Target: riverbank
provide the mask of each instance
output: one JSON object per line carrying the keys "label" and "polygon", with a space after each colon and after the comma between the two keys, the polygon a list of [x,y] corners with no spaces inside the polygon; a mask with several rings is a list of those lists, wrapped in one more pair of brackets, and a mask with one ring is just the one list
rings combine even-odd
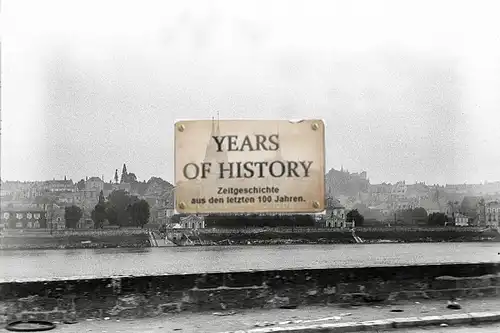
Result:
{"label": "riverbank", "polygon": [[[196,231],[190,230],[176,230],[176,233],[185,235],[180,241],[174,241],[178,245],[216,246],[225,245],[249,245],[253,246],[264,245],[324,244],[351,244],[356,243],[351,231],[346,229],[304,228],[282,228],[268,229],[260,228],[258,229],[201,229]],[[147,248],[152,246],[148,231],[144,229],[114,229],[110,230],[58,230],[51,233],[47,231],[9,231],[0,237],[0,250],[43,249],[76,249],[99,248]],[[384,227],[382,228],[356,228],[356,235],[362,239],[363,243],[421,243],[444,242],[500,242],[500,234],[496,231],[473,227],[420,228],[414,227]],[[156,238],[153,245],[163,244],[162,236],[155,232]]]}
{"label": "riverbank", "polygon": [[99,248],[143,248],[152,246],[151,245],[147,230],[127,229],[116,229],[112,230],[59,230],[51,232],[9,232],[0,237],[0,250],[39,249],[76,249]]}
{"label": "riverbank", "polygon": [[[349,244],[356,243],[351,230],[345,229],[322,229],[318,228],[308,229],[241,229],[237,230],[227,229],[212,230],[208,229],[200,230],[194,233],[188,230],[178,231],[188,236],[175,243],[181,245],[201,245],[205,246],[214,245],[275,245],[298,244]],[[500,235],[497,231],[474,227],[452,227],[430,228],[404,227],[384,227],[382,228],[356,228],[356,235],[365,243],[416,243],[449,242],[482,242],[487,241],[500,242]]]}

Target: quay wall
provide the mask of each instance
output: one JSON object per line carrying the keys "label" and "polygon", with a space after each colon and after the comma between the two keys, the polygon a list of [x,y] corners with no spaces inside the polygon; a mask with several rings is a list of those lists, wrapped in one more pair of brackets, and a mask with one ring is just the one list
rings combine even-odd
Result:
{"label": "quay wall", "polygon": [[114,230],[56,230],[51,233],[47,231],[40,232],[24,231],[22,233],[10,231],[4,234],[0,239],[0,250],[35,249],[61,249],[94,248],[139,247],[150,247],[150,243],[148,234],[146,230],[124,229],[116,229]]}
{"label": "quay wall", "polygon": [[397,266],[263,271],[224,272],[220,273],[81,279],[0,283],[0,323],[16,319],[67,320],[110,317],[125,318],[156,316],[165,313],[188,311],[217,311],[234,309],[290,307],[304,305],[389,303],[402,300],[439,299],[485,297],[500,297],[500,263],[473,263],[418,266]]}
{"label": "quay wall", "polygon": [[[25,230],[20,231],[12,230],[4,231],[0,237],[0,250],[41,249],[111,248],[122,247],[129,247],[142,248],[151,246],[148,234],[146,229],[122,228],[121,229],[97,230],[55,230],[51,233],[45,230],[41,231]],[[275,228],[207,229],[200,229],[196,231],[197,236],[193,240],[204,245],[262,245],[285,244],[347,244],[355,242],[349,229],[327,228],[308,228],[300,227],[290,228],[279,227]],[[486,230],[476,227],[409,227],[366,227],[356,228],[356,235],[362,238],[366,243],[374,243],[385,241],[410,243],[415,242],[463,242],[500,241],[500,232],[492,230]],[[192,234],[193,230],[189,229],[178,229],[177,232]]]}
{"label": "quay wall", "polygon": [[[343,244],[354,243],[351,230],[347,229],[321,228],[271,228],[267,229],[247,228],[243,229],[201,229],[197,231],[200,239],[207,245],[223,245],[232,244],[236,245],[249,244],[284,244],[288,243],[303,244],[313,243],[328,244]],[[415,242],[467,242],[490,241],[500,241],[500,234],[494,230],[485,230],[481,228],[472,227],[362,227],[356,229],[356,235],[362,238],[365,242],[374,243],[381,241],[386,241],[410,243]]]}

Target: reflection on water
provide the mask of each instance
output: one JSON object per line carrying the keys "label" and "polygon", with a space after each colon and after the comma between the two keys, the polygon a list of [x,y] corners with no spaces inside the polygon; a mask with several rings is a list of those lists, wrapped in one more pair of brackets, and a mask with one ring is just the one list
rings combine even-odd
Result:
{"label": "reflection on water", "polygon": [[488,262],[499,262],[498,243],[432,243],[414,244],[372,244],[316,245],[250,246],[188,247],[142,248],[86,249],[0,251],[0,280],[28,280],[39,279],[89,277],[105,277],[121,275],[172,274],[187,273],[196,273],[226,271],[287,269],[300,268],[323,268],[447,263]]}

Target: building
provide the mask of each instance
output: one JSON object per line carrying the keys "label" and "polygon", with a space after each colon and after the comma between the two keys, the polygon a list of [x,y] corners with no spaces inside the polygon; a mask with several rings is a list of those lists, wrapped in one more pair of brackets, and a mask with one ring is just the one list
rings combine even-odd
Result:
{"label": "building", "polygon": [[43,191],[48,192],[54,193],[67,192],[74,192],[76,191],[76,187],[72,180],[68,180],[64,179],[65,180],[55,180],[47,181],[43,182],[42,187]]}
{"label": "building", "polygon": [[457,201],[449,201],[446,206],[446,212],[445,212],[448,217],[448,218],[452,218],[454,215],[455,214],[460,213],[460,203]]}
{"label": "building", "polygon": [[446,193],[451,193],[462,194],[464,195],[470,193],[471,188],[472,190],[472,185],[462,184],[446,184],[444,188],[444,189]]}
{"label": "building", "polygon": [[46,212],[39,208],[33,208],[29,209],[23,208],[7,208],[2,210],[0,217],[0,224],[3,228],[16,229],[35,229],[46,228]]}
{"label": "building", "polygon": [[48,212],[47,220],[48,220],[47,224],[49,229],[65,229],[66,224],[65,221],[65,207],[54,204]]}
{"label": "building", "polygon": [[407,185],[407,191],[405,195],[407,199],[421,200],[429,198],[429,187],[422,182],[418,183]]}
{"label": "building", "polygon": [[346,209],[338,200],[330,198],[326,198],[326,219],[325,226],[329,228],[346,228]]}
{"label": "building", "polygon": [[369,189],[369,193],[371,197],[372,202],[385,202],[389,201],[392,189],[392,184],[383,183],[381,184],[376,184],[370,185]]}
{"label": "building", "polygon": [[407,189],[408,189],[407,185],[406,185],[405,181],[401,181],[403,182],[398,182],[392,187],[391,192],[391,197],[394,199],[401,199],[406,198]]}
{"label": "building", "polygon": [[345,207],[341,206],[336,206],[338,207],[334,207],[327,211],[326,220],[326,227],[335,228],[347,228]]}
{"label": "building", "polygon": [[487,182],[487,180],[484,184],[476,185],[474,189],[474,193],[481,195],[499,195],[500,193],[500,181],[492,182]]}
{"label": "building", "polygon": [[457,214],[454,214],[454,220],[455,226],[468,226],[469,224],[469,220],[468,216],[459,213],[455,213]]}
{"label": "building", "polygon": [[175,212],[173,207],[164,206],[156,209],[157,217],[157,223],[162,224],[167,224],[169,220],[174,214],[174,212]]}
{"label": "building", "polygon": [[179,223],[183,229],[200,229],[205,228],[205,222],[203,218],[195,215],[188,215],[190,216],[182,217],[180,219],[180,223]]}
{"label": "building", "polygon": [[485,220],[486,226],[497,229],[499,228],[500,214],[500,202],[496,201],[492,202],[490,202],[485,204]]}
{"label": "building", "polygon": [[84,217],[81,217],[83,218],[79,220],[77,224],[77,229],[94,229],[94,223],[92,219]]}
{"label": "building", "polygon": [[129,193],[131,192],[131,184],[129,183],[120,183],[116,184],[112,184],[112,191],[119,191],[121,190],[126,192]]}
{"label": "building", "polygon": [[40,191],[37,182],[28,182],[12,181],[8,181],[4,182],[2,181],[0,185],[0,197],[4,200],[22,200],[35,198],[35,197],[40,195]]}
{"label": "building", "polygon": [[419,201],[417,200],[413,200],[407,199],[403,197],[398,197],[396,201],[391,202],[392,211],[393,210],[404,210],[411,209],[419,205]]}
{"label": "building", "polygon": [[91,177],[85,181],[85,190],[93,190],[98,192],[99,193],[104,190],[104,181],[98,177]]}
{"label": "building", "polygon": [[113,184],[111,183],[104,183],[103,186],[103,194],[106,199],[113,191]]}
{"label": "building", "polygon": [[430,215],[434,213],[438,213],[443,212],[446,210],[446,204],[441,204],[441,202],[431,199],[425,199],[419,201],[419,207],[423,208],[427,211],[428,215]]}
{"label": "building", "polygon": [[58,201],[67,205],[74,205],[78,206],[82,208],[92,208],[98,203],[99,195],[100,191],[97,191],[97,189],[85,189],[77,192],[67,193],[60,193]]}
{"label": "building", "polygon": [[367,207],[371,210],[375,210],[378,211],[385,217],[390,216],[393,211],[388,203],[383,202],[378,205]]}

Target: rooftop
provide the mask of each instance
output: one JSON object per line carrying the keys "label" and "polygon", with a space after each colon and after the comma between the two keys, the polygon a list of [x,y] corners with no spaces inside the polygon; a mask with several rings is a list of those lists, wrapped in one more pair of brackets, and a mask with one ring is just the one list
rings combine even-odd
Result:
{"label": "rooftop", "polygon": [[97,177],[91,177],[86,181],[99,181],[103,182],[103,180],[101,178]]}

